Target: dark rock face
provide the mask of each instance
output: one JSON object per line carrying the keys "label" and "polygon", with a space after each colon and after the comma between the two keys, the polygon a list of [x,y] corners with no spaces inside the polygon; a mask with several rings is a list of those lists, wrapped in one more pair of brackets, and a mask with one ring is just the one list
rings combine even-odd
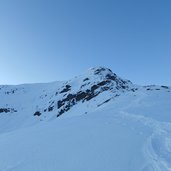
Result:
{"label": "dark rock face", "polygon": [[86,78],[82,81],[84,82],[89,80],[89,78]]}
{"label": "dark rock face", "polygon": [[108,71],[112,73],[112,71],[110,69],[102,67],[100,67],[96,69],[94,68],[92,69],[95,69],[94,74],[97,74],[95,75],[100,74],[102,73],[102,72],[107,70]]}
{"label": "dark rock face", "polygon": [[17,90],[18,89],[11,89],[10,91],[6,91],[5,94],[10,95],[10,94],[14,94]]}
{"label": "dark rock face", "polygon": [[[144,88],[148,91],[156,91],[154,90],[158,91],[164,89],[168,90],[171,89],[167,86],[163,86],[163,85],[159,87],[160,86],[156,87],[155,85],[146,85],[148,86],[143,86],[143,88]],[[168,92],[170,92],[169,90]]]}
{"label": "dark rock face", "polygon": [[41,112],[40,111],[36,111],[34,114],[34,116],[40,116],[41,114]]}
{"label": "dark rock face", "polygon": [[64,93],[70,91],[71,90],[71,86],[70,85],[66,85],[65,88],[59,93]]}
{"label": "dark rock face", "polygon": [[111,99],[112,98],[109,99],[98,105],[98,107],[99,107],[104,104],[110,101]]}
{"label": "dark rock face", "polygon": [[0,113],[7,113],[12,112],[16,112],[18,111],[12,108],[0,108]]}
{"label": "dark rock face", "polygon": [[107,74],[106,77],[108,79],[115,81],[117,77],[116,74],[110,75],[111,74]]}
{"label": "dark rock face", "polygon": [[48,112],[53,111],[54,106],[49,106],[48,108]]}
{"label": "dark rock face", "polygon": [[59,100],[57,104],[59,110],[62,106],[62,108],[59,112],[57,116],[59,117],[62,114],[67,111],[73,106],[77,103],[81,101],[84,102],[85,100],[88,101],[92,99],[93,97],[98,96],[96,95],[100,93],[97,93],[97,94],[93,91],[95,90],[87,90],[84,92],[85,91],[80,91],[76,94],[67,94],[69,95],[65,98],[61,100]]}
{"label": "dark rock face", "polygon": [[169,87],[167,86],[161,86],[162,88],[169,89]]}
{"label": "dark rock face", "polygon": [[2,112],[6,113],[10,112],[10,109],[6,108],[0,108],[0,113],[4,113]]}
{"label": "dark rock face", "polygon": [[49,103],[51,104],[47,107],[49,108],[44,109],[44,112],[48,112],[46,111],[50,112],[53,111],[54,107],[54,105],[55,101],[50,101]]}
{"label": "dark rock face", "polygon": [[67,94],[69,95],[65,98],[61,100],[59,100],[57,104],[59,110],[61,107],[65,108],[61,110],[63,111],[67,111],[74,105],[78,102],[82,101],[83,103],[85,100],[88,101],[99,94],[101,92],[97,92],[96,94],[95,90],[99,87],[97,86],[95,86],[95,85],[91,87],[91,90],[87,89],[86,91],[79,91],[78,93],[74,94]]}
{"label": "dark rock face", "polygon": [[[92,91],[90,92],[93,92],[100,87],[98,86],[100,85],[93,85],[90,90]],[[89,91],[88,89],[87,91]]]}

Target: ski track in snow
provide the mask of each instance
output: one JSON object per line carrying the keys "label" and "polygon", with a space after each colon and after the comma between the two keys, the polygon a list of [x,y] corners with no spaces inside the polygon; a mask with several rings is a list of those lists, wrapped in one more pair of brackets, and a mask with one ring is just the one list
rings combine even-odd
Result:
{"label": "ski track in snow", "polygon": [[126,117],[135,121],[141,122],[143,125],[148,127],[152,129],[152,135],[148,138],[146,143],[144,147],[144,151],[145,157],[146,155],[148,159],[150,164],[146,166],[141,170],[144,171],[148,170],[153,171],[170,171],[171,169],[171,124],[166,122],[160,122],[156,120],[136,114],[128,113],[123,111],[119,113],[123,116],[121,117]]}

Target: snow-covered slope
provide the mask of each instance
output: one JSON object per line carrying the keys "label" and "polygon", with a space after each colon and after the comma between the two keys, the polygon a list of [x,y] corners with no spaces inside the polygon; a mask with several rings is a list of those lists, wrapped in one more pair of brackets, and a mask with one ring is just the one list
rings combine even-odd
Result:
{"label": "snow-covered slope", "polygon": [[23,127],[34,124],[40,121],[47,121],[53,119],[55,119],[68,111],[70,111],[77,106],[81,106],[81,111],[75,114],[85,113],[94,110],[99,104],[99,106],[113,98],[118,96],[122,93],[129,90],[134,87],[131,82],[120,78],[110,70],[105,68],[100,67],[98,68],[91,68],[85,73],[68,81],[60,82],[56,82],[45,84],[36,84],[13,86],[0,86],[0,96],[2,100],[0,102],[0,131],[6,131],[13,130],[19,127]]}
{"label": "snow-covered slope", "polygon": [[90,171],[108,170],[129,171],[167,171],[171,169],[171,88],[166,86],[138,86],[133,84],[128,80],[121,79],[109,69],[101,67],[90,69],[85,73],[68,81],[43,84],[36,84],[12,86],[0,86],[0,95],[1,99],[0,104],[0,171],[7,171],[11,170],[18,171],[30,171],[34,170],[39,171],[67,170]]}

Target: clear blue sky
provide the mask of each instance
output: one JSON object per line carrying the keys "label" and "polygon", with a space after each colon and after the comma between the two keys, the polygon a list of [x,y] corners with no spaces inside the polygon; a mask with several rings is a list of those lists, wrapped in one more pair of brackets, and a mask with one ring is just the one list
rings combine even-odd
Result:
{"label": "clear blue sky", "polygon": [[171,85],[171,0],[0,0],[0,84],[13,84],[39,82],[47,82],[57,80],[65,80],[70,78],[83,72],[89,68],[95,66],[104,66],[108,67],[121,77],[129,79],[133,82],[139,84],[160,84]]}

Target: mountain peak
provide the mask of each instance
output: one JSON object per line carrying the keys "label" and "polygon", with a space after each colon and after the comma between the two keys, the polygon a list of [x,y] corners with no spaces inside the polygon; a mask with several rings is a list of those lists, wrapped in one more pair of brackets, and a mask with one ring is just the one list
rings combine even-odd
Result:
{"label": "mountain peak", "polygon": [[[114,73],[110,69],[103,67],[93,67],[95,68],[90,68],[87,72],[70,80],[61,82],[57,82],[46,84],[21,85],[17,86],[0,86],[0,94],[2,99],[6,99],[1,104],[0,113],[13,113],[13,116],[24,112],[31,116],[38,117],[42,120],[50,119],[53,116],[60,116],[75,109],[77,109],[81,106],[87,107],[85,112],[89,112],[108,102],[112,99],[116,98],[125,92],[133,90],[133,85],[130,81],[122,79]],[[16,103],[13,102],[18,99]],[[22,102],[24,98],[25,103]]]}
{"label": "mountain peak", "polygon": [[132,85],[132,82],[128,80],[124,79],[123,79],[116,74],[112,72],[112,70],[108,68],[104,67],[100,67],[102,66],[98,67],[93,67],[89,69],[88,70],[86,74],[86,76],[92,78],[92,80],[103,80],[112,81],[116,83],[118,85],[122,84],[126,84],[128,87],[128,85]]}
{"label": "mountain peak", "polygon": [[89,71],[94,73],[95,74],[99,74],[108,72],[109,73],[113,73],[111,69],[104,67],[101,66],[97,67],[93,67],[89,69]]}
{"label": "mountain peak", "polygon": [[113,75],[117,76],[117,75],[113,73],[111,69],[104,67],[100,67],[102,66],[98,67],[93,67],[89,69],[88,70],[88,74],[93,75],[99,75],[104,76],[109,75]]}

